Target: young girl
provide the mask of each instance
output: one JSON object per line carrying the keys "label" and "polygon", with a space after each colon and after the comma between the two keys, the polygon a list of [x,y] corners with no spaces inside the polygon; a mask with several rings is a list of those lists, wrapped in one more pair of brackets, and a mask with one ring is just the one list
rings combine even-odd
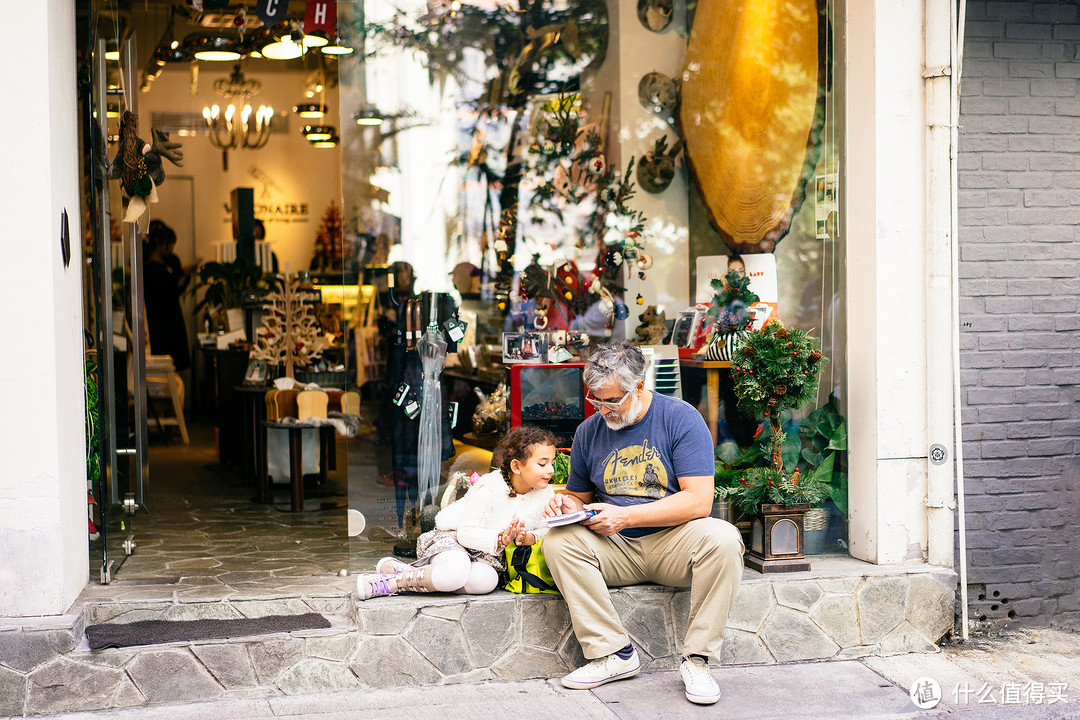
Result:
{"label": "young girl", "polygon": [[487,594],[498,585],[500,571],[507,569],[502,550],[513,541],[522,546],[535,544],[547,529],[542,515],[555,494],[549,483],[553,474],[556,452],[554,435],[544,430],[530,426],[520,426],[508,433],[494,452],[500,468],[480,477],[463,497],[437,513],[436,528],[420,536],[417,541],[418,560],[410,565],[389,556],[377,562],[376,573],[363,574],[356,580],[360,599],[392,595],[398,592],[458,592],[468,594]]}

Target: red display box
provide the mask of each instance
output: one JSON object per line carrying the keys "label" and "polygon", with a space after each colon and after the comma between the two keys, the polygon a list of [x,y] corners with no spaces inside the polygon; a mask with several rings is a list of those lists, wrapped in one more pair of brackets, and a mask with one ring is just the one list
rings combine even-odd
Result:
{"label": "red display box", "polygon": [[510,426],[515,427],[522,424],[534,425],[548,430],[556,436],[557,446],[562,449],[570,447],[576,427],[595,412],[594,406],[585,399],[586,389],[583,377],[584,362],[569,362],[565,363],[522,363],[513,365],[510,369]]}

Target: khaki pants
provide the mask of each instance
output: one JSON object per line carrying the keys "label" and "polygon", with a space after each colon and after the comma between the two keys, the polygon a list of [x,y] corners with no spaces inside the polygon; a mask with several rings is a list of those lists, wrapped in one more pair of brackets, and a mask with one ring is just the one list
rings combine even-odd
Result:
{"label": "khaki pants", "polygon": [[701,518],[639,538],[602,537],[580,524],[552,528],[543,539],[544,554],[554,579],[568,606],[575,634],[588,660],[608,655],[626,646],[630,639],[615,610],[608,588],[650,582],[671,586],[691,586],[688,630],[683,645],[682,655],[698,654],[719,659],[728,615],[742,577],[744,548],[739,531],[730,523],[714,518]]}

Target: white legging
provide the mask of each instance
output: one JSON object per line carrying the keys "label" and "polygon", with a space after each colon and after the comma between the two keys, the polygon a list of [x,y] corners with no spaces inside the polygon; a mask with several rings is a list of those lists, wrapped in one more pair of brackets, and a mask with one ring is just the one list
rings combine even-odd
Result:
{"label": "white legging", "polygon": [[456,592],[464,594],[485,594],[494,590],[498,583],[498,572],[486,563],[473,561],[465,551],[455,549],[441,552],[431,557],[428,563],[432,566],[431,581],[436,590],[440,592]]}

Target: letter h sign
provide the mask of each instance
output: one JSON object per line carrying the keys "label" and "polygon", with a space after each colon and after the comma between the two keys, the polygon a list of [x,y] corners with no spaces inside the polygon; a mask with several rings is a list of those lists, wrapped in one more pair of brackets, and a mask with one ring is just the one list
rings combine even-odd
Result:
{"label": "letter h sign", "polygon": [[336,13],[337,5],[336,0],[307,0],[305,13],[304,28],[305,33],[321,30],[325,31],[331,39],[336,35]]}

